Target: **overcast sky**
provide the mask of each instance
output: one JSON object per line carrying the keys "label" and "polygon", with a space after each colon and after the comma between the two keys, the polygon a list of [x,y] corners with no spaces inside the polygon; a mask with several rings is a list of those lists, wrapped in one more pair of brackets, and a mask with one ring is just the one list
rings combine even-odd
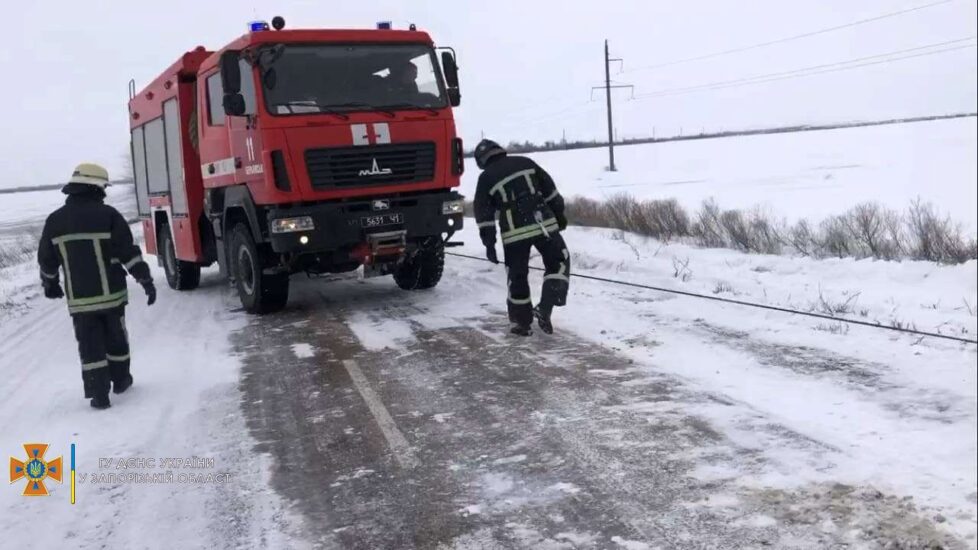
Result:
{"label": "overcast sky", "polygon": [[[704,0],[602,0],[598,2],[411,0],[374,0],[367,2],[208,0],[153,2],[58,1],[10,2],[4,11],[4,46],[0,50],[2,117],[0,152],[5,174],[0,187],[64,182],[76,162],[103,162],[117,178],[128,146],[127,81],[134,77],[140,89],[184,52],[200,44],[215,50],[243,32],[249,19],[284,15],[290,28],[371,28],[377,20],[393,20],[399,28],[412,22],[431,33],[437,44],[456,47],[462,72],[463,105],[456,111],[460,131],[471,147],[482,133],[501,141],[559,139],[564,131],[569,139],[601,138],[606,133],[602,96],[589,103],[590,87],[603,81],[603,39],[610,38],[613,55],[624,58],[624,73],[613,70],[614,81],[633,84],[638,95],[839,62],[975,36],[977,15],[975,0],[957,0],[872,23],[743,52],[645,70],[637,69],[818,30],[933,2],[929,0],[710,1]],[[616,120],[621,136],[662,135],[775,124],[892,117],[976,110],[976,49],[969,48],[851,70],[752,85],[630,100],[629,91],[616,92]]]}

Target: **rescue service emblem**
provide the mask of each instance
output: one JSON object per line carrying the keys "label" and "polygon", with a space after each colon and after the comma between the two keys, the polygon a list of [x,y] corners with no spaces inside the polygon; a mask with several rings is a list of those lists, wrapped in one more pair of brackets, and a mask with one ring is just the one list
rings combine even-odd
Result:
{"label": "rescue service emblem", "polygon": [[372,210],[376,211],[389,210],[390,208],[390,201],[386,199],[380,199],[372,201]]}
{"label": "rescue service emblem", "polygon": [[48,496],[49,494],[45,485],[46,478],[62,483],[62,457],[60,456],[50,461],[45,461],[45,453],[49,445],[40,443],[23,444],[27,456],[26,462],[10,456],[9,468],[10,482],[13,483],[26,478],[26,484],[22,496]]}

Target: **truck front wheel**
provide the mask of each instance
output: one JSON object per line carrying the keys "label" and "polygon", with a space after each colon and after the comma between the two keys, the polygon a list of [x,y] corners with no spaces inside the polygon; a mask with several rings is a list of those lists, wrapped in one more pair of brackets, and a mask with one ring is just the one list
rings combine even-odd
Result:
{"label": "truck front wheel", "polygon": [[233,265],[233,273],[239,297],[244,308],[248,313],[263,314],[277,312],[284,308],[288,300],[289,284],[289,277],[287,273],[264,274],[265,263],[248,227],[243,224],[238,224],[233,229],[231,234],[229,262]]}
{"label": "truck front wheel", "polygon": [[435,287],[441,279],[444,265],[444,246],[435,246],[430,248],[421,248],[411,257],[404,260],[394,271],[393,276],[395,281],[400,288],[406,290],[423,290]]}
{"label": "truck front wheel", "polygon": [[160,227],[161,239],[161,250],[166,279],[169,287],[175,290],[193,290],[199,286],[200,278],[200,265],[177,259],[171,231],[167,223],[162,223]]}

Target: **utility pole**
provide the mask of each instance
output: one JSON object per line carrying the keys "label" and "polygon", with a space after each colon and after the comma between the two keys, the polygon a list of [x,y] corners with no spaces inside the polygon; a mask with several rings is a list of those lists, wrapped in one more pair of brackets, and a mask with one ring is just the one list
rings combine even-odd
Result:
{"label": "utility pole", "polygon": [[613,121],[612,114],[611,88],[610,75],[610,61],[608,41],[606,38],[604,46],[606,83],[605,85],[607,108],[608,134],[609,144],[609,170],[613,172],[616,171],[614,156]]}
{"label": "utility pole", "polygon": [[[603,87],[605,90],[607,110],[608,136],[609,158],[609,171],[616,171],[614,156],[614,149],[615,133],[613,124],[611,90],[614,88],[630,88],[632,91],[632,97],[634,97],[634,86],[630,85],[612,85],[610,77],[610,64],[612,61],[621,63],[624,61],[620,58],[610,58],[608,39],[606,39],[604,45],[605,71],[605,84]],[[594,90],[601,87],[592,87],[592,100]]]}

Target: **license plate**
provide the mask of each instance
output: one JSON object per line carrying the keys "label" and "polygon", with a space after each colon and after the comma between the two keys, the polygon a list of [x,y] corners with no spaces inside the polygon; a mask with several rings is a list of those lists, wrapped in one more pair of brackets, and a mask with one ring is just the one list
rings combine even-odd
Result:
{"label": "license plate", "polygon": [[386,214],[362,217],[360,219],[361,226],[365,228],[369,228],[403,223],[403,215],[400,213],[388,213]]}

